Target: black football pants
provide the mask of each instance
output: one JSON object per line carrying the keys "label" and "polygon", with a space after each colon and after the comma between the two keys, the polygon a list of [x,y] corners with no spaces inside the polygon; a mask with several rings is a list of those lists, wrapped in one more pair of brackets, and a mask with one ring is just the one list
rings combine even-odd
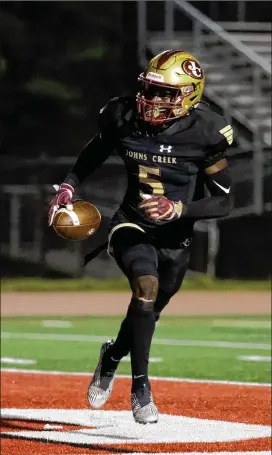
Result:
{"label": "black football pants", "polygon": [[113,357],[119,359],[126,355],[130,352],[132,371],[133,376],[147,375],[147,371],[150,347],[155,325],[155,321],[159,319],[160,314],[171,298],[179,289],[182,283],[189,261],[189,252],[188,248],[171,249],[162,249],[158,248],[151,243],[146,234],[136,229],[123,227],[117,230],[113,235],[111,239],[111,245],[113,249],[113,254],[117,264],[129,280],[132,291],[135,291],[135,282],[136,278],[146,275],[151,275],[156,276],[159,282],[159,286],[157,298],[154,304],[154,311],[141,317],[133,311],[134,306],[133,295],[126,316],[121,325],[112,353]]}

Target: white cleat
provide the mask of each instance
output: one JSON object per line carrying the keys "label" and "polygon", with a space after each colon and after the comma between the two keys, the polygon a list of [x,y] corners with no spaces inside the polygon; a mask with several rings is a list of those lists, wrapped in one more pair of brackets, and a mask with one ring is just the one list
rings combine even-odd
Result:
{"label": "white cleat", "polygon": [[115,375],[116,371],[108,371],[104,372],[101,376],[103,357],[107,350],[111,347],[114,342],[113,340],[108,340],[107,342],[103,343],[100,351],[100,355],[98,364],[96,368],[90,384],[88,390],[88,400],[91,407],[97,409],[102,407],[106,403],[110,396],[112,392]]}
{"label": "white cleat", "polygon": [[149,382],[147,382],[142,384],[136,389],[132,392],[131,397],[131,403],[134,420],[138,423],[142,424],[153,423],[157,423],[159,418],[159,414],[157,409],[154,403]]}

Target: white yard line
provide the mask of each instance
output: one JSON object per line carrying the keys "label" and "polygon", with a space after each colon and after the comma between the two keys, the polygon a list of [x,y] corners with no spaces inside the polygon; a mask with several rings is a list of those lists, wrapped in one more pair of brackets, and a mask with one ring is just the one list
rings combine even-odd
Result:
{"label": "white yard line", "polygon": [[33,365],[37,363],[37,361],[36,360],[28,359],[13,358],[9,357],[1,357],[1,363],[10,364],[27,365]]}
{"label": "white yard line", "polygon": [[[223,341],[215,341],[193,340],[154,338],[151,344],[178,346],[209,347],[222,348],[245,349],[267,350],[271,350],[271,345],[267,344],[257,343],[237,342]],[[105,336],[81,335],[75,334],[59,334],[37,333],[26,333],[6,332],[2,332],[1,338],[6,339],[18,339],[41,340],[57,341],[98,342],[103,342],[111,337]]]}
{"label": "white yard line", "polygon": [[227,319],[217,320],[213,320],[212,322],[212,326],[219,327],[235,327],[259,329],[260,328],[266,329],[270,329],[271,327],[271,321],[261,321],[241,320],[229,319],[225,318]]}
{"label": "white yard line", "polygon": [[[194,383],[213,384],[233,385],[250,386],[267,387],[271,387],[271,384],[267,383],[247,382],[232,381],[203,379],[184,378],[149,376],[150,379],[155,381],[182,382]],[[79,376],[85,376],[89,377],[94,374],[91,372],[72,372],[49,370],[38,370],[30,369],[2,368],[1,370],[2,372],[13,373],[34,374],[49,375]],[[131,379],[131,375],[118,375],[117,373],[116,377],[119,378]]]}
{"label": "white yard line", "polygon": [[[149,363],[160,363],[164,360],[162,358],[158,357],[149,357]],[[122,362],[130,362],[130,356],[126,356],[121,359]]]}
{"label": "white yard line", "polygon": [[41,323],[42,326],[48,328],[68,328],[72,327],[73,323],[69,321],[57,320],[42,320]]}
{"label": "white yard line", "polygon": [[271,362],[272,358],[271,356],[240,356],[239,355],[238,360],[249,361],[266,362]]}

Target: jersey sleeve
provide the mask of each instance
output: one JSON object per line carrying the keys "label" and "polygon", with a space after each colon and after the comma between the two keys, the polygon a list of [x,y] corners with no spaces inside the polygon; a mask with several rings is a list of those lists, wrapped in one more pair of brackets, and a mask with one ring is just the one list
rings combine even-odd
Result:
{"label": "jersey sleeve", "polygon": [[118,118],[120,117],[122,109],[122,105],[119,98],[117,97],[110,100],[100,111],[99,115],[98,122],[99,131],[100,135],[107,139],[115,140],[118,136]]}
{"label": "jersey sleeve", "polygon": [[223,117],[215,113],[211,122],[207,129],[208,137],[205,153],[204,167],[206,168],[225,158],[226,154],[226,150],[230,147],[233,141],[233,129],[230,123]]}
{"label": "jersey sleeve", "polygon": [[107,103],[100,111],[98,118],[98,123],[99,131],[85,146],[81,152],[65,180],[65,183],[67,183],[74,187],[82,183],[86,177],[93,173],[96,169],[100,167],[113,151],[114,151],[117,137],[117,131],[116,112],[118,108],[118,98],[114,98]]}

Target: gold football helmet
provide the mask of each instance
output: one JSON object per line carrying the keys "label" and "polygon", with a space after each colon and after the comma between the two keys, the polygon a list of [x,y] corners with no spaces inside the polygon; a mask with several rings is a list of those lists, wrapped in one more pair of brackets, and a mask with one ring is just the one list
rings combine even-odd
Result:
{"label": "gold football helmet", "polygon": [[166,50],[153,58],[148,64],[145,70],[139,77],[140,87],[136,97],[138,113],[142,119],[152,124],[156,125],[164,123],[186,115],[193,106],[200,101],[204,87],[204,73],[197,59],[189,53],[179,50]]}

